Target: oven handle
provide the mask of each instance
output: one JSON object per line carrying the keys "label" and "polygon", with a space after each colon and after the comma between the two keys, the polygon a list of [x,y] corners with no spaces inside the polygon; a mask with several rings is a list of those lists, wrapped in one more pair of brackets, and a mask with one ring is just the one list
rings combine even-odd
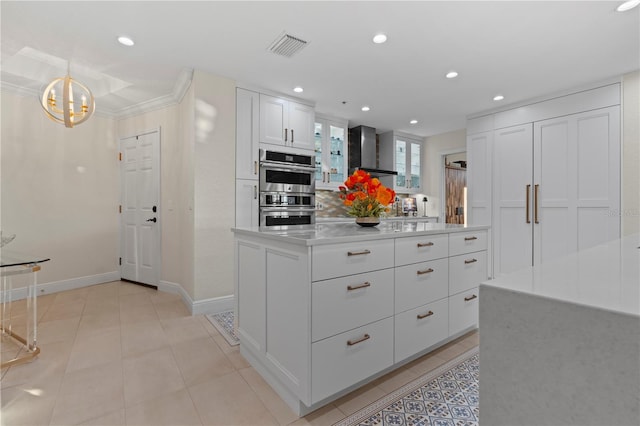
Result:
{"label": "oven handle", "polygon": [[295,165],[288,163],[274,162],[270,162],[264,161],[260,163],[260,167],[270,169],[277,170],[281,170],[285,171],[290,170],[302,171],[312,173],[316,172],[314,166],[309,166]]}
{"label": "oven handle", "polygon": [[283,211],[290,212],[312,212],[316,211],[314,207],[261,207],[260,209],[265,212],[275,212],[280,211],[285,212]]}

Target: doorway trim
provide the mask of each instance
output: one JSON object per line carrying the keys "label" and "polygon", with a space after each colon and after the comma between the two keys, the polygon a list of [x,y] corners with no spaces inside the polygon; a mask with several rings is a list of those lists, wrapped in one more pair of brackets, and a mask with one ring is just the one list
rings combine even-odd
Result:
{"label": "doorway trim", "polygon": [[439,162],[440,166],[440,183],[439,194],[440,198],[439,219],[439,223],[446,223],[446,211],[445,213],[446,205],[446,198],[445,163],[445,159],[448,155],[465,153],[466,155],[467,151],[466,146],[464,147],[454,148],[443,150],[439,152],[440,160]]}

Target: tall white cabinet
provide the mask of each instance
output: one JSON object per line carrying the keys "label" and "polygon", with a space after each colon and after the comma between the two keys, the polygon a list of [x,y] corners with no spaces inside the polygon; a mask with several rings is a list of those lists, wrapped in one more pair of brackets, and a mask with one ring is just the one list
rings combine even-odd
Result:
{"label": "tall white cabinet", "polygon": [[492,275],[496,276],[563,256],[620,237],[620,219],[615,213],[620,209],[620,84],[612,84],[573,95],[569,95],[468,121],[469,202],[469,219],[471,224],[491,224],[492,244]]}

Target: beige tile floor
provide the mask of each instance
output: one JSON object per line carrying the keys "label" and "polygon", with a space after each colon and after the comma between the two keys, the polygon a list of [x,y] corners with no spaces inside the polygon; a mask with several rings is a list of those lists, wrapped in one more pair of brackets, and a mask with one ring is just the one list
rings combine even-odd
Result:
{"label": "beige tile floor", "polygon": [[[38,342],[42,353],[32,362],[1,370],[1,401],[0,424],[5,425],[248,425],[331,425],[390,392],[478,344],[478,333],[472,332],[302,418],[296,416],[240,354],[238,346],[231,347],[203,315],[191,316],[179,296],[119,281],[43,296],[38,299]],[[19,332],[25,313],[24,301],[13,302],[12,310],[14,330]],[[2,338],[1,358],[8,361],[20,351],[8,338]]]}

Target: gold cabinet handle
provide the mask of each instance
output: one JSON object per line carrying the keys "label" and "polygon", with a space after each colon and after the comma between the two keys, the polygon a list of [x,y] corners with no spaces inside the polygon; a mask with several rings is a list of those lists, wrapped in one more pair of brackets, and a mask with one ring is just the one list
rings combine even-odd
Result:
{"label": "gold cabinet handle", "polygon": [[363,284],[353,286],[351,285],[348,286],[347,289],[349,291],[355,290],[363,288],[369,287],[372,285],[368,282],[361,283]]}
{"label": "gold cabinet handle", "polygon": [[530,192],[531,186],[532,185],[528,184],[526,186],[526,208],[525,206],[526,212],[526,223],[531,223],[530,218]]}
{"label": "gold cabinet handle", "polygon": [[470,297],[465,297],[464,300],[466,301],[470,301],[477,298],[478,297],[474,294]]}
{"label": "gold cabinet handle", "polygon": [[370,336],[369,334],[364,334],[364,336],[354,341],[352,340],[348,340],[347,343],[348,346],[352,346],[367,340],[371,337]]}
{"label": "gold cabinet handle", "polygon": [[327,183],[330,183],[331,182],[331,178],[330,176],[331,172],[327,172]]}
{"label": "gold cabinet handle", "polygon": [[421,275],[430,273],[434,272],[434,269],[430,268],[429,268],[425,270],[419,270],[417,271],[417,275]]}
{"label": "gold cabinet handle", "polygon": [[534,221],[537,225],[539,223],[538,212],[538,202],[539,188],[539,184],[535,184],[534,189]]}
{"label": "gold cabinet handle", "polygon": [[429,242],[425,243],[417,243],[417,246],[418,248],[427,247],[433,246],[435,244],[432,242]]}
{"label": "gold cabinet handle", "polygon": [[431,311],[427,311],[429,312],[425,314],[419,314],[417,315],[417,319],[423,319],[430,316],[434,315],[435,314]]}
{"label": "gold cabinet handle", "polygon": [[293,145],[294,141],[294,129],[291,129],[291,142]]}
{"label": "gold cabinet handle", "polygon": [[467,259],[463,262],[466,264],[469,264],[477,262],[477,259],[473,258],[471,259]]}
{"label": "gold cabinet handle", "polygon": [[258,196],[258,189],[257,185],[254,185],[254,200],[256,200]]}
{"label": "gold cabinet handle", "polygon": [[258,161],[254,161],[254,174],[257,175],[258,173]]}
{"label": "gold cabinet handle", "polygon": [[284,130],[284,141],[287,142],[288,134],[288,130],[286,127]]}
{"label": "gold cabinet handle", "polygon": [[365,249],[365,250],[358,252],[354,252],[350,251],[347,253],[349,257],[350,256],[366,255],[371,253],[370,250]]}
{"label": "gold cabinet handle", "polygon": [[473,236],[469,237],[465,237],[464,240],[466,241],[470,241],[477,240],[477,237]]}

